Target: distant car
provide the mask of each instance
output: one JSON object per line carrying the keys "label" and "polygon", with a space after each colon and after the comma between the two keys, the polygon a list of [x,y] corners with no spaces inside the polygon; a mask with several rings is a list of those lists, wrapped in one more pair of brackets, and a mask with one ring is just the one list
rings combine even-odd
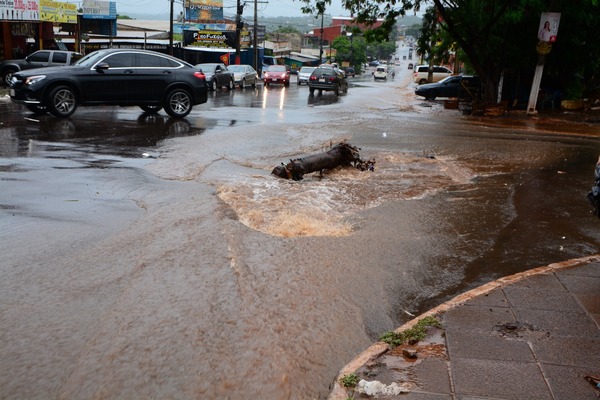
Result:
{"label": "distant car", "polygon": [[196,64],[195,67],[200,70],[205,74],[207,83],[210,90],[216,91],[218,88],[225,87],[231,90],[234,88],[234,73],[228,70],[228,69],[224,64],[220,63],[203,63],[201,64]]}
{"label": "distant car", "polygon": [[408,69],[413,69],[413,63],[409,63],[408,65]]}
{"label": "distant car", "polygon": [[452,75],[454,73],[449,69],[442,66],[433,66],[432,82],[428,82],[428,77],[429,65],[419,65],[414,68],[414,72],[413,74],[414,78],[414,82],[420,84],[433,83],[438,82],[447,77]]}
{"label": "distant car", "polygon": [[424,84],[420,85],[415,88],[415,94],[424,97],[429,100],[433,100],[438,97],[463,98],[474,98],[480,95],[481,87],[481,83],[479,77],[475,76],[464,76],[459,75],[448,77],[436,83]]}
{"label": "distant car", "polygon": [[387,66],[383,65],[377,66],[373,74],[374,80],[387,80]]}
{"label": "distant car", "polygon": [[290,72],[285,65],[270,65],[264,73],[263,80],[265,86],[268,86],[273,83],[278,84],[282,84],[287,87],[289,86],[290,82]]}
{"label": "distant car", "polygon": [[0,62],[0,76],[4,85],[8,86],[13,73],[25,70],[36,68],[71,65],[72,64],[84,56],[80,53],[71,51],[55,50],[41,50],[33,53],[22,59],[13,59]]}
{"label": "distant car", "polygon": [[298,85],[307,84],[308,86],[308,81],[312,72],[317,68],[315,67],[310,67],[304,66],[299,70],[297,82]]}
{"label": "distant car", "polygon": [[368,63],[370,64],[367,64],[371,67],[376,67],[380,64],[379,61],[375,60]]}
{"label": "distant car", "polygon": [[355,74],[355,69],[352,67],[346,67],[345,69],[345,73],[347,77],[355,77],[356,73]]}
{"label": "distant car", "polygon": [[258,75],[255,69],[249,65],[242,64],[238,65],[229,65],[228,70],[234,74],[234,84],[242,88],[248,85],[255,87],[258,79]]}
{"label": "distant car", "polygon": [[308,84],[310,95],[314,94],[314,90],[318,90],[320,94],[323,91],[332,91],[337,95],[340,93],[347,93],[348,89],[348,83],[345,74],[340,70],[336,68],[322,66],[315,69],[310,76]]}
{"label": "distant car", "polygon": [[49,112],[57,117],[67,117],[73,114],[78,106],[112,105],[125,106],[138,106],[147,113],[154,114],[162,108],[171,116],[181,118],[189,114],[194,105],[207,102],[207,87],[205,75],[189,64],[179,59],[161,53],[138,49],[102,49],[90,53],[71,66],[41,68],[14,73],[10,81],[10,97],[14,103],[23,104],[30,110],[37,113]]}

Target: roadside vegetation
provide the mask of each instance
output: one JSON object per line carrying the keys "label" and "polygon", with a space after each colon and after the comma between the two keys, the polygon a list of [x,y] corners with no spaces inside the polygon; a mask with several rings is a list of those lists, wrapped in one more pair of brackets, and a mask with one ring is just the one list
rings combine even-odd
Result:
{"label": "roadside vegetation", "polygon": [[[390,38],[399,17],[419,11],[423,12],[423,23],[418,44],[417,52],[427,56],[424,60],[433,64],[448,62],[450,53],[458,54],[458,62],[463,62],[470,71],[479,75],[484,86],[486,99],[492,102],[496,100],[500,81],[509,82],[513,91],[510,96],[517,98],[528,95],[521,92],[530,87],[536,65],[543,62],[545,66],[542,87],[559,92],[563,98],[575,99],[594,95],[600,85],[600,77],[597,73],[600,63],[600,41],[596,40],[595,34],[600,28],[598,14],[600,0],[554,0],[550,2],[542,0],[493,1],[485,0],[375,0],[368,2],[361,0],[345,0],[343,4],[359,23],[371,25],[379,19],[383,19],[382,25],[376,29],[367,30],[362,34],[368,43],[382,42]],[[556,43],[551,43],[549,54],[538,54],[537,50],[540,19],[543,12],[561,13]],[[299,0],[304,3],[303,12],[325,13],[332,0]]]}

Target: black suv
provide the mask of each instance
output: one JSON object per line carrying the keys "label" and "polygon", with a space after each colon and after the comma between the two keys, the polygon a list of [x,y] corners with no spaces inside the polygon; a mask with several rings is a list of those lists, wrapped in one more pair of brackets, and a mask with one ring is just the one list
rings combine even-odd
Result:
{"label": "black suv", "polygon": [[4,85],[8,86],[11,78],[14,73],[19,71],[36,68],[56,66],[64,66],[72,64],[84,56],[80,53],[71,51],[55,50],[39,50],[29,55],[23,59],[13,59],[0,62],[0,76]]}
{"label": "black suv", "polygon": [[25,105],[29,110],[39,113],[48,111],[56,117],[67,117],[74,113],[78,106],[107,105],[138,106],[148,113],[157,113],[162,107],[171,117],[184,117],[189,114],[193,106],[207,101],[207,87],[205,75],[184,61],[161,53],[146,50],[124,49],[104,49],[90,53],[71,66],[38,69],[15,73],[10,81],[10,96],[13,102]]}
{"label": "black suv", "polygon": [[314,94],[314,90],[318,90],[320,94],[323,91],[333,91],[337,96],[340,92],[347,93],[348,89],[348,83],[345,74],[337,68],[330,66],[320,66],[313,71],[308,81],[308,85],[310,94]]}

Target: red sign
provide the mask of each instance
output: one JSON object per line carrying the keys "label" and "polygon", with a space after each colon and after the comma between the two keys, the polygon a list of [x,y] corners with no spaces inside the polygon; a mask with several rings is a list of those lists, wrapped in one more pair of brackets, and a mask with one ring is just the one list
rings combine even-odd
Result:
{"label": "red sign", "polygon": [[222,55],[221,54],[220,58],[222,62],[226,65],[229,65],[229,54],[227,53]]}

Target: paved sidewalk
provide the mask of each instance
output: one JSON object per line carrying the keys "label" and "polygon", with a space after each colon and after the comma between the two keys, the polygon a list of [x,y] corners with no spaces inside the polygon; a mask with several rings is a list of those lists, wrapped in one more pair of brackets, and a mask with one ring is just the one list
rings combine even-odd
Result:
{"label": "paved sidewalk", "polygon": [[[590,375],[600,377],[600,254],[534,269],[495,281],[457,297],[407,323],[395,332],[400,332],[412,328],[421,319],[433,315],[441,322],[441,328],[430,327],[426,338],[411,346],[407,345],[390,350],[385,343],[376,343],[341,370],[330,396],[330,400],[376,398],[355,392],[353,388],[344,388],[340,382],[343,377],[354,373],[366,381],[378,381],[387,386],[395,382],[409,392],[395,395],[377,395],[380,399],[600,399],[600,389],[595,388],[585,377]],[[403,348],[416,350],[416,359],[403,355]]]}

